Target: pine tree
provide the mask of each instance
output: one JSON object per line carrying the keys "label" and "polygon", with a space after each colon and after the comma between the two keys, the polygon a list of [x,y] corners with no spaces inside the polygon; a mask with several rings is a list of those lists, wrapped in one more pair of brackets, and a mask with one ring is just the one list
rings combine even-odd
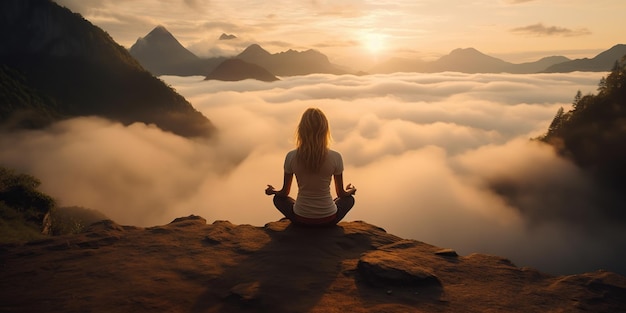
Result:
{"label": "pine tree", "polygon": [[580,102],[582,98],[582,92],[579,90],[578,90],[575,96],[573,103],[572,102],[574,110],[576,110],[577,109]]}
{"label": "pine tree", "polygon": [[550,125],[548,131],[548,136],[550,135],[554,135],[558,130],[562,124],[563,123],[563,119],[564,111],[563,107],[560,107],[557,112]]}
{"label": "pine tree", "polygon": [[598,85],[598,89],[597,89],[600,94],[605,93],[607,89],[607,84],[606,77],[603,76],[600,81]]}

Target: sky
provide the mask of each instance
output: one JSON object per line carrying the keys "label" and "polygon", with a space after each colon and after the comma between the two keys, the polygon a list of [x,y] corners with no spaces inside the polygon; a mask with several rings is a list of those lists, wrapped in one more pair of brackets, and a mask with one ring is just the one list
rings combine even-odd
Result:
{"label": "sky", "polygon": [[[146,227],[167,224],[176,218],[193,214],[201,216],[209,223],[218,220],[260,226],[282,218],[264,191],[267,184],[281,186],[285,153],[294,147],[294,133],[300,116],[307,107],[320,107],[328,117],[333,137],[332,148],[342,154],[345,166],[344,182],[357,186],[356,203],[345,221],[361,220],[383,228],[392,234],[455,250],[462,255],[485,253],[509,258],[518,266],[529,266],[554,274],[569,274],[605,269],[626,273],[622,260],[626,257],[626,229],[594,211],[594,188],[575,165],[555,155],[551,147],[529,140],[544,133],[559,107],[569,108],[577,90],[585,94],[594,92],[603,73],[534,74],[533,75],[444,73],[434,74],[401,73],[382,75],[314,75],[287,77],[272,83],[249,80],[238,82],[203,81],[203,77],[161,76],[219,128],[219,136],[209,141],[183,138],[139,122],[128,126],[97,118],[77,118],[57,123],[48,129],[15,132],[8,136],[0,136],[0,164],[41,178],[41,190],[56,198],[62,206],[80,206],[98,210],[120,224]],[[513,199],[493,191],[493,186],[502,183],[516,191]]]}
{"label": "sky", "polygon": [[[292,49],[300,51],[315,49],[327,55],[331,62],[359,70],[366,70],[374,64],[395,57],[430,60],[446,54],[457,48],[475,48],[484,53],[515,63],[534,61],[546,56],[561,55],[571,58],[592,57],[617,44],[624,43],[623,16],[626,4],[623,0],[445,0],[389,0],[385,1],[343,0],[338,1],[322,0],[296,1],[188,0],[55,0],[105,30],[120,44],[128,48],[158,25],[165,26],[183,45],[199,56],[224,56],[235,55],[253,43],[259,44],[272,54]],[[235,40],[217,40],[222,33],[238,36]]]}

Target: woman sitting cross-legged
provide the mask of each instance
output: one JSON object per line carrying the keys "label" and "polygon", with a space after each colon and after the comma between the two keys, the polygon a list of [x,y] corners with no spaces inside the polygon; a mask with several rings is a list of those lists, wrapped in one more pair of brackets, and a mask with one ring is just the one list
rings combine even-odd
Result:
{"label": "woman sitting cross-legged", "polygon": [[[296,138],[297,148],[287,153],[284,164],[284,179],[282,189],[276,190],[269,184],[264,192],[268,195],[274,195],[273,202],[277,209],[294,224],[316,226],[331,226],[336,224],[345,217],[355,203],[354,196],[356,188],[349,183],[344,190],[343,183],[343,162],[342,157],[339,153],[328,148],[331,136],[328,120],[322,111],[316,108],[309,108],[303,114],[297,129]],[[294,174],[298,185],[298,194],[295,200],[289,196]],[[330,187],[333,178],[337,198],[333,200]]]}

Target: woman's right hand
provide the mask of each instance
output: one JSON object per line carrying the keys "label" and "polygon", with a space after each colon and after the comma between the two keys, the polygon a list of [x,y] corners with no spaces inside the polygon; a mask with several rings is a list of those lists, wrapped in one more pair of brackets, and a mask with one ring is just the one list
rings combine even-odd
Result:
{"label": "woman's right hand", "polygon": [[266,189],[265,190],[265,194],[267,195],[271,195],[276,194],[276,192],[273,186],[268,184]]}

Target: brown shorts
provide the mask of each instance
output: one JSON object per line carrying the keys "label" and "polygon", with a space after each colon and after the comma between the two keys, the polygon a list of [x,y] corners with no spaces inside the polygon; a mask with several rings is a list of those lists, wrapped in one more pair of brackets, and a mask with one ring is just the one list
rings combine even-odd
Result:
{"label": "brown shorts", "polygon": [[334,214],[330,216],[321,218],[309,218],[300,216],[296,214],[294,214],[294,220],[298,223],[310,225],[334,224],[335,221],[337,216]]}

